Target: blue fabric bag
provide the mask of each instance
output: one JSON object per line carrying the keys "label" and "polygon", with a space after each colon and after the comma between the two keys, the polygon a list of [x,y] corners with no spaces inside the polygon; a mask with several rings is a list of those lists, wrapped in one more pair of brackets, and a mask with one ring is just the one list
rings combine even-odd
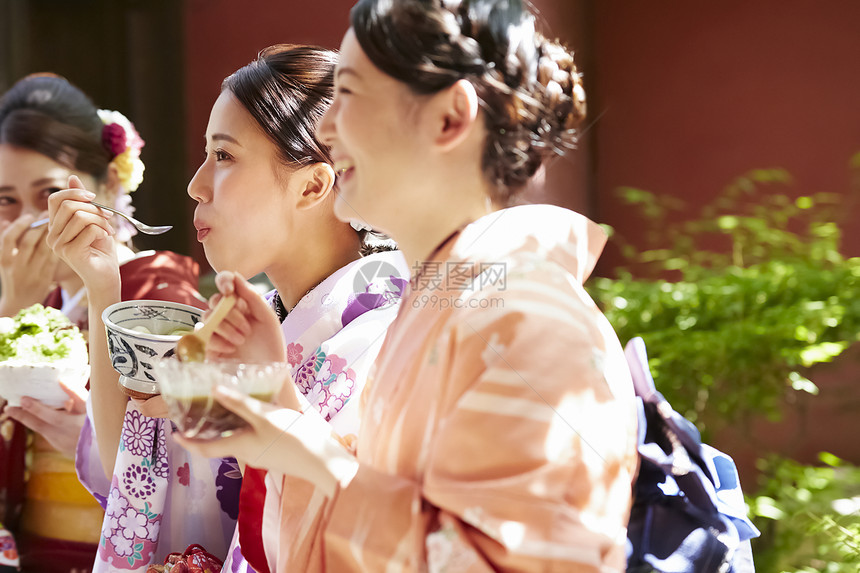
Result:
{"label": "blue fabric bag", "polygon": [[633,378],[639,413],[638,447],[640,462],[639,473],[634,484],[634,499],[628,530],[627,556],[629,573],[748,573],[754,571],[749,541],[760,533],[748,518],[735,464],[729,456],[701,442],[700,434],[693,424],[677,413],[656,389],[648,365],[644,341],[637,336],[626,345],[625,353]]}

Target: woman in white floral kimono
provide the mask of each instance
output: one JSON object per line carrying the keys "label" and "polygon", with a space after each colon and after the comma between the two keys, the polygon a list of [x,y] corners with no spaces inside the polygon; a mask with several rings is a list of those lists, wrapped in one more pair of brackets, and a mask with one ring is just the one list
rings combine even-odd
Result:
{"label": "woman in white floral kimono", "polygon": [[[291,344],[286,356],[311,405],[345,433],[357,431],[353,404],[395,312],[408,270],[398,252],[380,252],[360,258],[365,233],[335,218],[333,211],[335,177],[328,150],[314,138],[315,125],[331,101],[335,54],[328,50],[302,46],[276,46],[261,53],[258,59],[227,78],[212,111],[206,135],[206,158],[188,187],[189,195],[198,202],[194,222],[209,261],[215,270],[232,269],[248,277],[264,271],[277,289],[268,299],[283,323],[283,333]],[[95,571],[145,571],[148,564],[161,564],[167,554],[197,543],[220,559],[226,558],[240,508],[241,471],[233,458],[209,459],[188,452],[177,444],[161,398],[127,403],[118,391],[103,338],[90,341],[93,357],[93,392],[120,414],[112,420],[104,407],[92,408],[79,443],[77,465],[82,482],[105,504],[106,513]],[[82,189],[68,189],[52,196],[50,245],[91,285],[90,318],[98,321],[102,310],[114,301],[112,254],[102,249],[102,241],[112,230]],[[265,474],[251,470],[242,498],[265,497]],[[238,558],[242,553],[235,542],[229,554]]]}
{"label": "woman in white floral kimono", "polygon": [[[371,254],[340,269],[303,297],[291,312],[284,317],[282,307],[278,313],[287,347],[287,356],[293,378],[305,397],[305,407],[310,407],[330,424],[332,430],[346,442],[354,441],[359,429],[358,396],[383,342],[386,329],[396,315],[400,298],[407,283],[408,270],[399,251]],[[273,552],[272,544],[281,542],[262,526],[279,518],[284,475],[272,475],[248,465],[246,469],[241,498],[238,533],[242,536],[242,547],[236,536],[223,569],[232,573],[264,571],[266,567],[265,555]],[[313,496],[300,482],[284,494],[303,510]],[[268,298],[278,310],[277,296]],[[248,561],[255,564],[256,569],[249,566]],[[298,540],[294,547],[302,548]]]}

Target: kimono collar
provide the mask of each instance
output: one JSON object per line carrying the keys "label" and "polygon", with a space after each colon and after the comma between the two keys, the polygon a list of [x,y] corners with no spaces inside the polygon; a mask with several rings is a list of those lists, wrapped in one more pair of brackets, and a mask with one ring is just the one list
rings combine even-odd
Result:
{"label": "kimono collar", "polygon": [[[373,253],[354,261],[339,269],[302,297],[281,324],[287,342],[301,343],[304,348],[314,348],[366,312],[395,303],[402,296],[409,279],[409,269],[403,256],[399,251]],[[272,290],[266,298],[271,302],[276,292]]]}
{"label": "kimono collar", "polygon": [[590,275],[607,240],[606,234],[600,226],[579,214],[564,208],[548,205],[523,205],[500,210],[480,218],[464,228],[455,242],[445,249],[447,258],[457,260],[501,261],[519,251],[530,252],[560,265],[574,276],[582,284]]}

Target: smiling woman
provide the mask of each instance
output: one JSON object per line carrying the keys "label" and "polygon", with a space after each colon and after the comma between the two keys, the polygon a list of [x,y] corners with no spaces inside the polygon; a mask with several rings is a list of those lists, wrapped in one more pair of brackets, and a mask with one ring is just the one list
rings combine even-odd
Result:
{"label": "smiling woman", "polygon": [[[106,214],[88,202],[95,198],[124,212],[131,212],[130,192],[139,187],[144,170],[138,156],[143,143],[132,124],[120,113],[97,109],[87,96],[64,78],[51,74],[38,74],[19,80],[0,100],[0,315],[7,315],[38,302],[61,309],[75,325],[87,331],[89,293],[81,277],[54,254],[46,242],[49,226],[30,227],[35,219],[46,217],[50,197],[74,182],[85,184],[94,192],[86,196],[87,207],[100,223],[90,234],[104,250],[117,255],[116,275],[125,279],[116,297],[165,299],[190,304],[201,304],[196,292],[197,268],[191,259],[167,252],[134,252],[129,241],[134,230],[114,220],[115,228],[109,224]],[[73,459],[84,419],[85,397],[74,395],[64,409],[56,409],[37,400],[22,399],[21,407],[6,407],[0,417],[0,498],[4,499],[2,520],[17,535],[23,570],[53,572],[90,571],[95,557],[104,512],[77,480]],[[90,348],[98,348],[92,337],[104,336],[102,327],[90,330]],[[28,483],[24,484],[26,456],[32,460]],[[31,446],[27,446],[26,426],[35,433]],[[90,366],[98,370],[98,355]]]}
{"label": "smiling woman", "polygon": [[[74,275],[68,267],[59,264],[44,241],[48,228],[30,232],[28,225],[47,210],[48,195],[67,186],[68,177],[74,173],[99,192],[101,200],[113,202],[117,194],[116,174],[108,183],[109,153],[101,146],[101,131],[104,127],[92,104],[82,92],[61,78],[32,76],[5,94],[0,115],[0,222],[4,231],[0,245],[3,259],[0,263],[0,282],[3,286],[0,301],[0,316],[9,316],[35,303],[44,301],[56,282],[62,280],[74,282]],[[66,108],[77,112],[60,119],[42,110],[57,106],[50,101],[62,101]],[[91,113],[79,113],[80,109],[88,109]]]}

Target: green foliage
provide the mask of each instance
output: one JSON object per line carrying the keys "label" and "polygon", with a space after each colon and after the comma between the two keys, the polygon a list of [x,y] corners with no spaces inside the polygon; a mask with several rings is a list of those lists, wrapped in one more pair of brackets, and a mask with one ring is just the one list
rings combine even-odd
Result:
{"label": "green foliage", "polygon": [[[682,201],[628,187],[620,190],[627,202],[641,213],[649,225],[645,244],[633,246],[615,234],[631,264],[615,278],[595,278],[587,287],[624,342],[636,335],[645,338],[656,385],[678,411],[697,423],[705,435],[725,424],[761,415],[776,419],[784,402],[799,392],[817,393],[817,387],[806,375],[810,365],[830,361],[858,339],[860,328],[860,258],[846,258],[840,251],[841,221],[853,211],[856,192],[841,196],[823,193],[793,198],[784,192],[792,177],[782,169],[755,170],[736,180],[690,220],[678,221],[689,211]],[[759,461],[764,481],[757,495],[748,499],[752,515],[763,536],[753,542],[757,571],[846,573],[860,571],[860,469],[829,454],[821,454],[822,468],[773,457]],[[856,190],[860,190],[860,152],[850,159]]]}
{"label": "green foliage", "polygon": [[856,573],[860,568],[860,468],[845,463],[834,455],[825,453],[820,455],[823,467],[804,466],[793,461],[775,458],[759,461],[764,478],[763,486],[757,495],[748,499],[752,517],[763,535],[752,543],[758,571],[797,572]]}
{"label": "green foliage", "polygon": [[805,376],[807,367],[831,360],[857,339],[860,325],[860,258],[845,258],[840,251],[840,217],[850,210],[852,197],[821,193],[793,199],[783,192],[792,179],[783,169],[754,170],[733,182],[689,221],[675,222],[687,210],[683,202],[633,188],[621,188],[622,197],[643,215],[648,225],[646,244],[635,247],[616,235],[638,278],[628,269],[620,270],[617,278],[595,278],[587,287],[623,340],[642,335],[648,347],[655,383],[676,409],[706,431],[756,415],[778,418],[783,401],[797,391],[817,393],[816,385]]}

